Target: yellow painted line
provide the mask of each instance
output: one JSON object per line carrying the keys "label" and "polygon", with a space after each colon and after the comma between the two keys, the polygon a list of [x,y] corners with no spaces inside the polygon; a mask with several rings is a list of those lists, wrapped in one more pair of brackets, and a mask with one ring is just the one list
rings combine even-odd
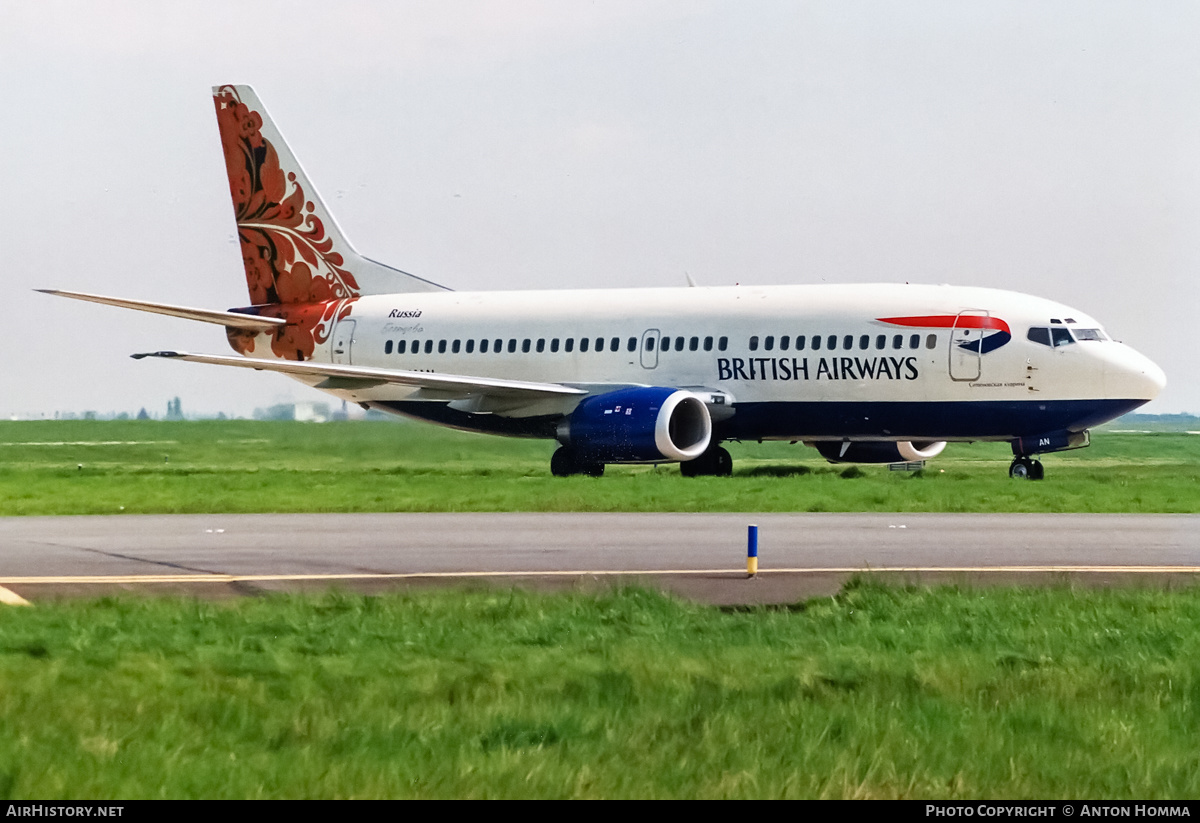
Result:
{"label": "yellow painted line", "polygon": [[[569,570],[477,571],[455,572],[277,574],[232,575],[224,574],[126,575],[0,577],[0,585],[72,584],[290,582],[337,580],[380,580],[533,577],[735,575],[745,577],[746,571],[742,568],[716,569]],[[1132,574],[1200,574],[1200,566],[1140,566],[1014,565],[1010,566],[906,566],[759,568],[758,575],[785,574],[920,573],[1058,573],[1091,574],[1115,573]]]}
{"label": "yellow painted line", "polygon": [[8,605],[27,606],[31,605],[30,602],[6,588],[0,585],[0,603]]}

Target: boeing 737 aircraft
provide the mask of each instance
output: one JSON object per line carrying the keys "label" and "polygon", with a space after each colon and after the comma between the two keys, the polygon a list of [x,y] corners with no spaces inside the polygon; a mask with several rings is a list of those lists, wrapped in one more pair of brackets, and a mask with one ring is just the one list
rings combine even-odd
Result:
{"label": "boeing 737 aircraft", "polygon": [[1089,429],[1154,399],[1166,382],[1155,363],[1107,335],[1099,322],[1077,310],[1045,299],[995,289],[917,285],[838,285],[485,292],[458,292],[363,257],[349,244],[250,86],[214,87],[213,96],[249,290],[249,307],[215,311],[63,291],[49,293],[223,325],[235,356],[167,351],[134,355],[276,371],[361,406],[471,431],[558,441],[550,466],[554,475],[602,474],[606,463],[679,462],[684,475],[730,475],[733,462],[721,443],[730,440],[803,440],[831,462],[921,462],[940,453],[948,441],[1007,441],[1015,454],[1009,475],[1038,479],[1044,474],[1038,455],[1088,445]]}

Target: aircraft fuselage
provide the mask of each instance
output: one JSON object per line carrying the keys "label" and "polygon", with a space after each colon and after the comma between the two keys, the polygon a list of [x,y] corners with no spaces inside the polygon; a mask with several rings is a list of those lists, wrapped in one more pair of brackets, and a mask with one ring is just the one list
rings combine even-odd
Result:
{"label": "aircraft fuselage", "polygon": [[[1162,373],[1151,361],[1105,335],[1099,322],[1063,304],[1014,292],[970,287],[872,284],[845,285],[483,292],[432,292],[366,296],[342,302],[308,358],[329,363],[566,384],[579,387],[666,386],[707,391],[716,439],[1008,440],[1053,431],[1080,431],[1123,414],[1152,398],[1163,385]],[[472,408],[469,395],[392,384],[340,388],[316,377],[300,379],[346,400],[474,431],[554,437],[554,419],[569,412],[579,400],[551,399],[489,409]],[[235,339],[235,348],[252,357],[299,359],[263,334],[251,351]],[[1059,346],[1030,340],[1029,329],[1060,329]],[[286,317],[294,309],[272,307],[265,312]]]}

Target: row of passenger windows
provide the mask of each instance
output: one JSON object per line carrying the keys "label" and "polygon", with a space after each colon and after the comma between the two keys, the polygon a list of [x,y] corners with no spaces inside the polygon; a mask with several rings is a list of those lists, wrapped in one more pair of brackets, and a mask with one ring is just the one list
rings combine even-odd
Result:
{"label": "row of passenger windows", "polygon": [[[866,334],[860,335],[856,339],[854,335],[831,335],[824,336],[814,335],[810,338],[804,335],[792,336],[766,336],[761,339],[761,346],[766,351],[772,351],[778,346],[779,351],[788,351],[794,345],[795,351],[803,350],[807,347],[814,351],[821,350],[837,350],[839,347],[844,350],[853,350],[857,341],[857,349],[864,350],[871,348],[871,336]],[[888,348],[888,335],[879,334],[874,337],[874,349],[881,350]],[[912,334],[907,336],[907,348],[913,349],[921,348],[921,334]],[[892,350],[905,348],[905,335],[895,334],[890,341]],[[934,350],[937,346],[937,334],[928,334],[924,341],[925,348]],[[756,351],[760,348],[760,337],[752,336],[749,341],[749,350]]]}
{"label": "row of passenger windows", "polygon": [[[416,354],[420,353],[431,354],[436,350],[439,354],[449,353],[457,354],[517,352],[519,345],[521,353],[538,352],[574,352],[576,347],[576,338],[526,339],[520,340],[513,338],[506,340],[498,339],[437,340],[430,339],[409,341],[402,339],[394,342],[389,340],[384,343],[384,354]],[[663,335],[659,347],[661,351],[671,351],[673,342],[675,351],[712,351],[715,345],[720,352],[728,349],[728,338],[668,336]],[[578,352],[621,351],[621,337],[598,337],[578,339]],[[629,337],[625,343],[625,351],[637,352],[639,337]],[[646,340],[646,350],[655,350],[655,339],[651,337]]]}
{"label": "row of passenger windows", "polygon": [[[520,352],[560,352],[560,339],[498,339],[473,340],[413,340],[410,348],[407,340],[385,341],[384,354],[433,353],[435,346],[438,353],[487,353],[516,352],[519,344]],[[872,335],[831,335],[750,336],[748,346],[750,351],[796,350],[866,350],[872,347]],[[1029,340],[1048,346],[1062,346],[1078,341],[1108,340],[1107,336],[1100,329],[1075,329],[1074,333],[1063,327],[1033,327],[1027,334]],[[662,335],[658,347],[662,351],[712,351],[715,344],[717,351],[727,351],[728,337],[692,337]],[[579,338],[578,351],[621,351],[620,337]],[[919,349],[922,344],[922,334],[895,334],[890,337],[890,349]],[[874,335],[873,348],[880,351],[889,348],[889,335]],[[574,352],[576,344],[574,337],[561,340],[561,352]],[[932,350],[938,346],[936,333],[924,337],[924,348]],[[624,345],[627,352],[636,352],[638,347],[638,337],[629,337]],[[648,337],[645,342],[647,351],[655,350],[655,337]]]}

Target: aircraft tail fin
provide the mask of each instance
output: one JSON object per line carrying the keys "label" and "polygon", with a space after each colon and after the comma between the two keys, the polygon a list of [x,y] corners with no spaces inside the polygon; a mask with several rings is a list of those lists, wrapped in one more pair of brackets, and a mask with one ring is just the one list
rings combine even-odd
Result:
{"label": "aircraft tail fin", "polygon": [[213,95],[251,302],[256,305],[278,303],[308,303],[373,294],[446,290],[441,286],[362,256],[351,246],[251,87],[244,85],[213,86]]}

